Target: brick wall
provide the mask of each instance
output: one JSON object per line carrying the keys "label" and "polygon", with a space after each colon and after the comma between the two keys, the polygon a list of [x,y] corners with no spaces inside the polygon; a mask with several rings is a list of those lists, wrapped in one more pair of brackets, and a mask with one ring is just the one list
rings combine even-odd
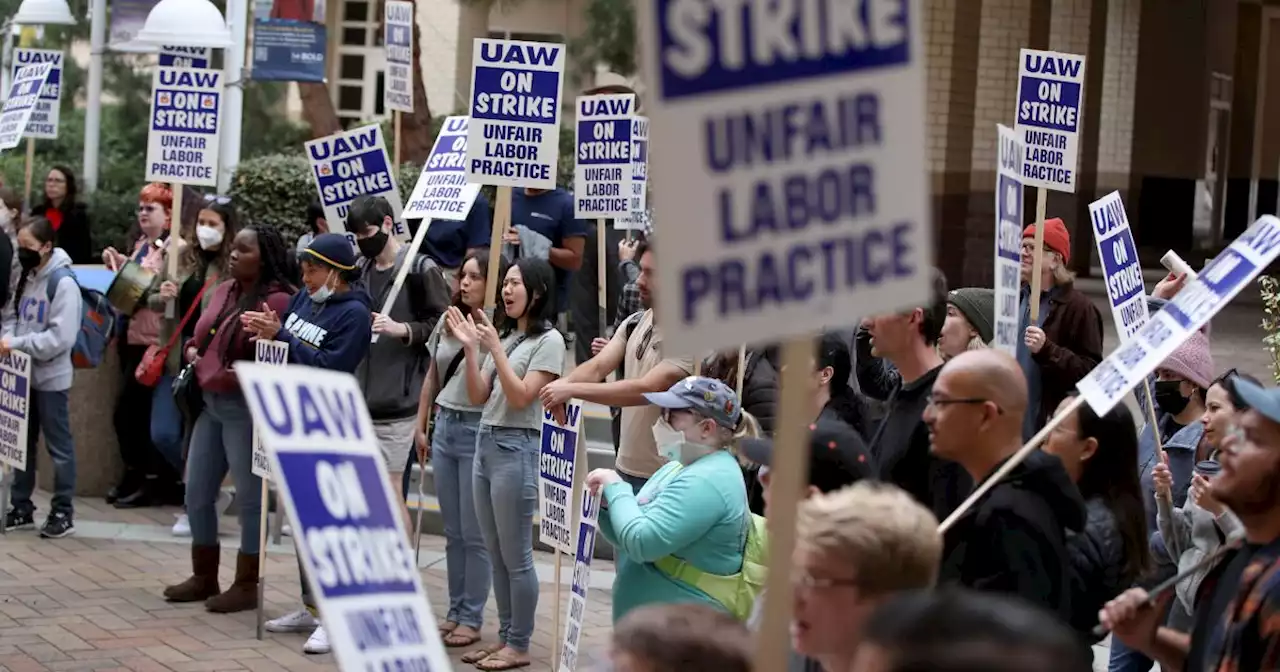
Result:
{"label": "brick wall", "polygon": [[1099,125],[1100,135],[1098,165],[1098,189],[1105,193],[1118,188],[1124,197],[1129,187],[1134,117],[1141,4],[1141,0],[1110,0],[1106,20],[1106,48],[1103,66],[1102,101]]}

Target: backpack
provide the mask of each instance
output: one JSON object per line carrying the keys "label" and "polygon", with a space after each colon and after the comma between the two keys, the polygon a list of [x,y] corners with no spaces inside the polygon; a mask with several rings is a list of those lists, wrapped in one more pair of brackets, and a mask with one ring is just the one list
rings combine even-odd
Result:
{"label": "backpack", "polygon": [[[756,599],[763,592],[768,572],[768,536],[766,518],[748,512],[747,531],[743,555],[743,565],[740,571],[731,575],[715,575],[699,569],[682,559],[669,555],[652,562],[656,568],[671,579],[702,591],[724,607],[732,616],[744,622],[749,618]],[[660,479],[659,485],[673,478],[683,467],[678,464]]]}
{"label": "backpack", "polygon": [[108,345],[114,336],[116,313],[104,294],[98,291],[80,286],[73,270],[64,266],[52,271],[47,282],[48,299],[52,304],[58,286],[63,278],[69,277],[76,281],[81,297],[81,316],[79,329],[71,353],[71,358],[74,368],[96,368],[105,357]]}

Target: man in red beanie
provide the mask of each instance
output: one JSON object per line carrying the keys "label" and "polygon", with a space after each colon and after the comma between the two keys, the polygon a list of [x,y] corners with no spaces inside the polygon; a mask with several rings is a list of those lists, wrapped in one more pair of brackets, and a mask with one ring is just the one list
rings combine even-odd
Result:
{"label": "man in red beanie", "polygon": [[1074,288],[1074,274],[1066,267],[1070,257],[1070,236],[1061,218],[1046,219],[1041,256],[1041,271],[1038,321],[1031,322],[1030,286],[1034,265],[1036,225],[1027,226],[1024,231],[1021,252],[1021,325],[1025,338],[1018,348],[1017,357],[1027,379],[1029,395],[1023,426],[1024,439],[1029,439],[1047,420],[1060,403],[1072,390],[1077,382],[1096,366],[1102,358],[1103,338],[1102,315],[1086,296]]}

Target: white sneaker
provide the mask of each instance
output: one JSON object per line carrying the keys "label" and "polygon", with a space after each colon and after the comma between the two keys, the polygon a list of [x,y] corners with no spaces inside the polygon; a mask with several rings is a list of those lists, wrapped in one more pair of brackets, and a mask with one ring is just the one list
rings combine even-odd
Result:
{"label": "white sneaker", "polygon": [[284,523],[281,528],[281,532],[282,536],[286,536],[290,537],[292,536],[291,531],[291,525],[288,523]]}
{"label": "white sneaker", "polygon": [[172,528],[172,535],[175,537],[191,537],[191,530],[188,515],[184,513],[177,515],[177,520]]}
{"label": "white sneaker", "polygon": [[323,625],[319,625],[310,636],[304,645],[303,652],[307,654],[325,654],[330,653],[331,649],[327,633]]}
{"label": "white sneaker", "polygon": [[279,633],[298,633],[314,631],[321,623],[305,608],[268,621],[263,625],[268,632]]}

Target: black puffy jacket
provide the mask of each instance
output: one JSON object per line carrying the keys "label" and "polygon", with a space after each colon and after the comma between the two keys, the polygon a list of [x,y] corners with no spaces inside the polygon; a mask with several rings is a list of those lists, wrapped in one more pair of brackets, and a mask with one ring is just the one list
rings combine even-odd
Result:
{"label": "black puffy jacket", "polygon": [[1124,543],[1115,515],[1100,497],[1092,497],[1085,502],[1086,520],[1083,532],[1067,532],[1067,546],[1072,574],[1071,609],[1071,627],[1094,643],[1101,638],[1092,635],[1092,630],[1097,623],[1097,615],[1102,606],[1131,585],[1133,578],[1125,575],[1126,561]]}

